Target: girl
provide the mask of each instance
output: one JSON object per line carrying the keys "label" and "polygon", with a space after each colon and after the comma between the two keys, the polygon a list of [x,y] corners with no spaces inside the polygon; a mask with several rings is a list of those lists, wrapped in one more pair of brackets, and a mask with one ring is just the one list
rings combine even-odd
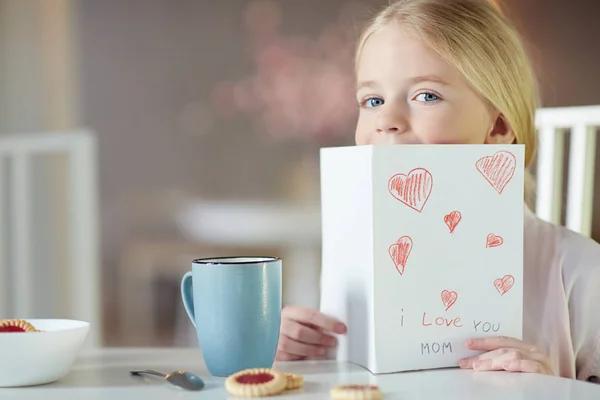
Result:
{"label": "girl", "polygon": [[[400,0],[388,6],[375,17],[362,34],[356,53],[357,100],[360,110],[355,136],[356,145],[387,143],[399,144],[420,143],[526,144],[526,166],[532,163],[537,141],[534,120],[536,105],[535,77],[516,31],[487,0]],[[600,313],[596,310],[600,299],[600,244],[567,230],[541,221],[524,205],[525,220],[524,293],[524,341],[506,337],[495,337],[469,340],[464,345],[483,352],[479,356],[461,360],[460,367],[481,370],[500,370],[552,374],[570,378],[593,381],[600,375]],[[343,334],[346,330],[345,324],[315,310],[287,306],[283,312],[277,360],[294,360],[323,357],[327,347],[336,345],[335,337],[330,333]]]}

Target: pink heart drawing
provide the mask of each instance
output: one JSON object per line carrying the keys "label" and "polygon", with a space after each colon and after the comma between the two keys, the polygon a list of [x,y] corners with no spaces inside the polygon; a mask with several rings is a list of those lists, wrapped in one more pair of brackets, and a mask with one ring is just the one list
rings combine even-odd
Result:
{"label": "pink heart drawing", "polygon": [[396,268],[401,276],[403,273],[409,256],[412,249],[413,243],[412,239],[408,236],[404,236],[400,238],[399,237],[398,241],[390,246],[388,252],[393,261]]}
{"label": "pink heart drawing", "polygon": [[458,211],[452,211],[452,212],[444,216],[444,221],[450,230],[450,233],[452,233],[460,221],[461,221],[462,217],[461,213]]}
{"label": "pink heart drawing", "polygon": [[441,293],[442,302],[446,308],[446,312],[452,305],[454,305],[457,300],[458,294],[457,296],[457,292],[453,291],[443,290]]}
{"label": "pink heart drawing", "polygon": [[480,159],[476,162],[476,168],[485,178],[500,195],[505,187],[514,175],[516,167],[516,158],[512,153],[505,151],[499,151],[492,156],[487,156]]}
{"label": "pink heart drawing", "polygon": [[497,290],[500,294],[502,296],[512,288],[515,282],[515,280],[513,276],[509,275],[505,275],[503,278],[499,278],[494,281],[494,285]]}
{"label": "pink heart drawing", "polygon": [[491,233],[487,235],[486,243],[486,247],[488,248],[501,246],[503,243],[503,238],[492,233]]}
{"label": "pink heart drawing", "polygon": [[418,212],[422,211],[431,193],[433,184],[433,178],[430,172],[423,168],[415,168],[408,173],[408,175],[402,174],[397,174],[391,177],[388,183],[388,189],[395,198]]}

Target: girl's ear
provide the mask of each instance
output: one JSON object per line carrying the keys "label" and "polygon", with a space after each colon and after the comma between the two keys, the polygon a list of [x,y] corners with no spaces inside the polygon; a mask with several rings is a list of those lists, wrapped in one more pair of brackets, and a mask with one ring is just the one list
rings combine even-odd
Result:
{"label": "girl's ear", "polygon": [[486,137],[486,143],[491,144],[509,144],[514,143],[515,139],[516,139],[514,134],[510,125],[506,119],[503,114],[499,113],[498,114],[491,129],[488,133]]}

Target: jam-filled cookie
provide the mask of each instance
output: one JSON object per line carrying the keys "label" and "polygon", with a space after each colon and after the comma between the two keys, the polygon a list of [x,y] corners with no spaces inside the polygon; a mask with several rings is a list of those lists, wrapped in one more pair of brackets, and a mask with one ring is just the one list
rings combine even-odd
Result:
{"label": "jam-filled cookie", "polygon": [[331,399],[336,400],[380,400],[384,397],[378,386],[367,384],[353,384],[349,385],[343,385],[333,388],[330,393]]}
{"label": "jam-filled cookie", "polygon": [[253,369],[247,369],[236,373],[228,377],[225,382],[225,387],[228,392],[239,397],[260,397],[276,395],[286,390],[287,384],[287,377],[282,373],[273,369],[263,368],[255,368]]}
{"label": "jam-filled cookie", "polygon": [[304,382],[303,376],[298,374],[288,373],[284,373],[285,376],[287,380],[286,390],[294,390],[302,387]]}
{"label": "jam-filled cookie", "polygon": [[0,333],[5,333],[26,332],[39,332],[36,328],[26,321],[17,319],[11,319],[9,320],[0,320]]}

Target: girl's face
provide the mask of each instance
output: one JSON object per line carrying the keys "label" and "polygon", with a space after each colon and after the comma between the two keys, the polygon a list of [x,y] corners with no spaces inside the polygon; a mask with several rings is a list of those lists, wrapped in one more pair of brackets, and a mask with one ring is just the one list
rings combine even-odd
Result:
{"label": "girl's face", "polygon": [[355,135],[356,145],[375,144],[407,144],[412,143],[435,144],[454,144],[512,143],[514,139],[513,132],[500,114],[475,92],[458,70],[449,64],[435,51],[403,29],[400,24],[392,23],[375,33],[366,41],[357,66],[357,98],[360,109]]}

